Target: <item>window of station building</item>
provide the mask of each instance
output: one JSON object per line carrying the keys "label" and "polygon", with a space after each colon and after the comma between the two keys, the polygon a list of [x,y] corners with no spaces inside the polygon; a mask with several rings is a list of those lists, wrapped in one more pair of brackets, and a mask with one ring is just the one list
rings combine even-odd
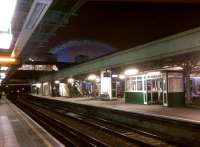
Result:
{"label": "window of station building", "polygon": [[127,78],[126,85],[126,91],[142,91],[143,89],[143,79],[144,81],[143,77],[132,77],[128,79]]}
{"label": "window of station building", "polygon": [[168,80],[168,91],[171,92],[183,92],[184,90],[183,77],[182,73],[171,73],[170,75],[169,73]]}
{"label": "window of station building", "polygon": [[143,90],[143,86],[142,77],[137,77],[137,89],[138,91],[142,91]]}
{"label": "window of station building", "polygon": [[136,78],[134,77],[135,78],[130,77],[132,78],[127,79],[126,84],[126,91],[136,91]]}

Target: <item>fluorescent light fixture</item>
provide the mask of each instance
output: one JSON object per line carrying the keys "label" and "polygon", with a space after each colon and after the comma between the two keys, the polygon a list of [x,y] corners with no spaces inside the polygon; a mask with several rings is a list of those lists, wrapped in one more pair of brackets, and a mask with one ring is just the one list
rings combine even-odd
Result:
{"label": "fluorescent light fixture", "polygon": [[93,74],[92,74],[88,76],[88,80],[92,80],[90,81],[96,80],[97,76]]}
{"label": "fluorescent light fixture", "polygon": [[124,72],[125,74],[125,75],[129,76],[138,74],[139,70],[138,72],[138,69],[128,69]]}
{"label": "fluorescent light fixture", "polygon": [[3,63],[14,62],[17,60],[15,58],[7,57],[0,57],[0,63],[5,62]]}
{"label": "fluorescent light fixture", "polygon": [[0,66],[0,70],[8,70],[8,67],[4,66],[2,66],[1,68]]}
{"label": "fluorescent light fixture", "polygon": [[18,0],[0,0],[0,31],[4,32],[8,32],[11,25],[11,23],[15,9],[15,8],[17,1]]}
{"label": "fluorescent light fixture", "polygon": [[23,49],[29,39],[34,31],[35,30],[42,19],[53,1],[54,0],[34,0],[30,10],[24,24],[23,25],[22,30],[19,35],[15,44],[14,50],[13,51],[11,55],[11,57],[15,57],[19,56],[19,55]]}
{"label": "fluorescent light fixture", "polygon": [[115,74],[112,75],[113,78],[117,78],[119,76]]}
{"label": "fluorescent light fixture", "polygon": [[2,78],[3,80],[6,76],[6,74],[4,73],[0,73],[1,80]]}
{"label": "fluorescent light fixture", "polygon": [[10,45],[12,41],[12,34],[8,33],[0,33],[0,48],[3,49],[9,49],[10,47]]}
{"label": "fluorescent light fixture", "polygon": [[119,74],[119,79],[123,80],[124,78],[125,80],[125,75],[121,74],[120,76]]}
{"label": "fluorescent light fixture", "polygon": [[56,79],[55,84],[59,84],[60,82],[61,81],[57,80]]}
{"label": "fluorescent light fixture", "polygon": [[69,83],[73,83],[74,81],[74,79],[73,78],[69,78],[68,81]]}

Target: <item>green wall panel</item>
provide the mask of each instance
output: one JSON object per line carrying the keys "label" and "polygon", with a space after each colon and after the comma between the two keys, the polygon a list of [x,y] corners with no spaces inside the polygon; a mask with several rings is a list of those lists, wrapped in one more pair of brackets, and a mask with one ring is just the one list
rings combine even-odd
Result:
{"label": "green wall panel", "polygon": [[181,107],[185,106],[185,97],[184,92],[179,92],[175,93],[168,93],[168,106],[171,107]]}
{"label": "green wall panel", "polygon": [[125,92],[125,100],[128,104],[129,103],[144,104],[143,92]]}

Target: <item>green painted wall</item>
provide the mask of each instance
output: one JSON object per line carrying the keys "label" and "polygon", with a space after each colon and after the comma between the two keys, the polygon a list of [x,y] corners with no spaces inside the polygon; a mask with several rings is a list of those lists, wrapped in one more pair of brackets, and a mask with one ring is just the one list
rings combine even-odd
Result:
{"label": "green painted wall", "polygon": [[181,107],[185,106],[185,97],[184,92],[179,92],[175,93],[168,93],[168,106],[171,107]]}
{"label": "green painted wall", "polygon": [[143,92],[125,92],[125,102],[129,103],[144,104]]}

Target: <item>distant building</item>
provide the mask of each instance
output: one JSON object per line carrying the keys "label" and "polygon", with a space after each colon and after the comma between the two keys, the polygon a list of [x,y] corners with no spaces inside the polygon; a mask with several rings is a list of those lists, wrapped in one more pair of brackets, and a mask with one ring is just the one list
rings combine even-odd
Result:
{"label": "distant building", "polygon": [[83,55],[79,55],[74,58],[76,63],[79,63],[89,60],[89,56]]}

